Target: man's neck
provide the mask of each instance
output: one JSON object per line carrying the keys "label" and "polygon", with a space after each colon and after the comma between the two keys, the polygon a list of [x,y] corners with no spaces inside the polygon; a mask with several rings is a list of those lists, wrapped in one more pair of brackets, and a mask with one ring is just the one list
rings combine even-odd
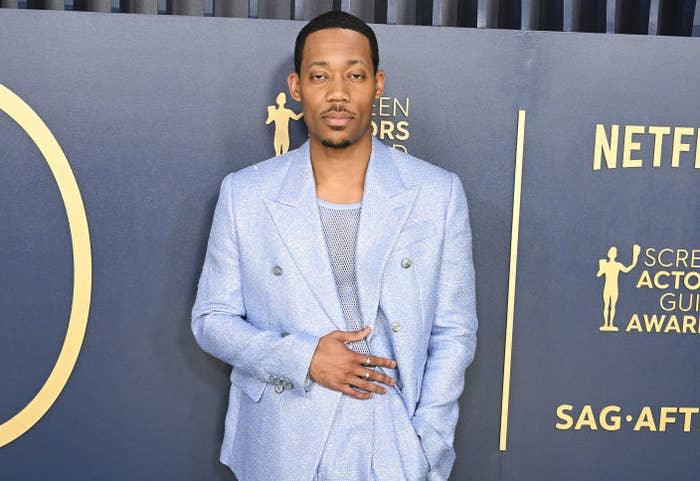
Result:
{"label": "man's neck", "polygon": [[359,141],[345,148],[339,149],[325,146],[316,139],[310,138],[310,154],[316,187],[317,197],[325,201],[336,203],[353,203],[361,201],[363,196],[365,174],[368,165],[372,147],[372,139],[369,133]]}

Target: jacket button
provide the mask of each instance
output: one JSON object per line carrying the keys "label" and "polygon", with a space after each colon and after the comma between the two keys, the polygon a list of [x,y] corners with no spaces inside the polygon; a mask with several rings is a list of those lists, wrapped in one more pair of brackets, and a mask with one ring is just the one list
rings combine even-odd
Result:
{"label": "jacket button", "polygon": [[277,265],[276,265],[272,268],[272,272],[275,276],[279,276],[281,275],[283,271],[281,267]]}
{"label": "jacket button", "polygon": [[276,385],[274,389],[277,394],[279,394],[283,392],[285,388],[281,385]]}
{"label": "jacket button", "polygon": [[409,268],[412,264],[411,260],[408,258],[404,258],[401,262],[401,266],[404,268]]}
{"label": "jacket button", "polygon": [[390,326],[390,327],[393,332],[398,332],[400,329],[400,324],[397,322],[392,322]]}

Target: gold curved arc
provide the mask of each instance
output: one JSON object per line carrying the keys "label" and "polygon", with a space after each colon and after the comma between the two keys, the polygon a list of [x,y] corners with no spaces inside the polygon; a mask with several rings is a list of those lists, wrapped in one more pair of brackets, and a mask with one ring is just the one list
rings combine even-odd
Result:
{"label": "gold curved arc", "polygon": [[4,112],[20,126],[36,145],[45,159],[54,177],[64,204],[70,231],[73,259],[73,292],[70,316],[64,342],[55,364],[45,383],[31,401],[21,410],[11,418],[0,425],[0,448],[21,436],[39,421],[53,405],[68,381],[78,358],[84,338],[88,320],[92,282],[92,272],[91,249],[87,217],[79,188],[68,161],[59,144],[47,126],[31,107],[4,85],[0,84],[0,111]]}

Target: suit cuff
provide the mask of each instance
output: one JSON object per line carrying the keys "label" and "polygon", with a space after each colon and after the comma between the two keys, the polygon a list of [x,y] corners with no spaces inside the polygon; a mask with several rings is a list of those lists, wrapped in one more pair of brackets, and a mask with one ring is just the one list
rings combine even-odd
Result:
{"label": "suit cuff", "polygon": [[284,370],[289,382],[285,387],[302,397],[306,394],[307,378],[312,357],[318,344],[320,338],[306,333],[296,333],[285,336],[287,343],[280,360],[280,366],[284,366]]}

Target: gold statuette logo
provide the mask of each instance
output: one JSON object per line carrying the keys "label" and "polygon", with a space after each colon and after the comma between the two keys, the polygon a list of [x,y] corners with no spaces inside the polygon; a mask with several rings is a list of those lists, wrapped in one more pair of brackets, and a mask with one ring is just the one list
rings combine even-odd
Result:
{"label": "gold statuette logo", "polygon": [[269,105],[267,108],[267,114],[266,125],[273,123],[275,128],[273,142],[275,157],[288,152],[290,145],[289,120],[300,120],[304,112],[297,114],[285,106],[287,99],[285,92],[280,92],[276,98],[276,105]]}
{"label": "gold statuette logo", "polygon": [[631,263],[628,267],[617,261],[617,249],[614,245],[610,247],[607,254],[607,259],[599,259],[599,268],[596,276],[605,278],[603,290],[603,317],[604,323],[599,329],[604,332],[616,332],[620,330],[614,325],[614,321],[619,293],[619,273],[627,274],[636,266],[641,249],[640,245],[634,244]]}

